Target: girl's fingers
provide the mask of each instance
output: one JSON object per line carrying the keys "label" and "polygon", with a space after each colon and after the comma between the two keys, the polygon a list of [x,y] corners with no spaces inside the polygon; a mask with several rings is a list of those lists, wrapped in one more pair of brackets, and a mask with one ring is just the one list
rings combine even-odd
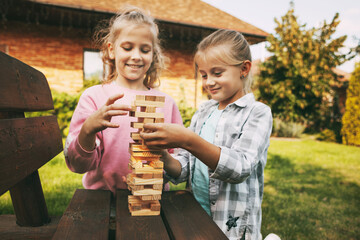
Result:
{"label": "girl's fingers", "polygon": [[121,93],[114,95],[110,97],[109,98],[106,103],[105,105],[108,106],[112,104],[117,100],[123,97],[124,95],[124,93]]}
{"label": "girl's fingers", "polygon": [[145,140],[149,140],[147,141],[153,140],[158,138],[158,133],[156,132],[146,132],[142,131],[141,133],[140,131],[140,137],[144,139]]}
{"label": "girl's fingers", "polygon": [[119,104],[112,104],[108,106],[108,109],[115,110],[119,110],[130,111],[131,109],[132,108],[127,105]]}
{"label": "girl's fingers", "polygon": [[104,127],[109,128],[118,128],[119,126],[120,125],[115,123],[109,122],[104,122],[103,125]]}
{"label": "girl's fingers", "polygon": [[159,130],[160,124],[154,123],[145,123],[143,127],[144,131],[151,132],[153,132]]}
{"label": "girl's fingers", "polygon": [[110,110],[106,112],[106,117],[110,117],[123,115],[127,115],[128,113],[127,111],[119,110]]}

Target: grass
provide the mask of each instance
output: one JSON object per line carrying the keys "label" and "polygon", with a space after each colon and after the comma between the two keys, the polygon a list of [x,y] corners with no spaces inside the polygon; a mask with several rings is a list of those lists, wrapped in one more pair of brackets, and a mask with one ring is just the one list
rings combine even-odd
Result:
{"label": "grass", "polygon": [[[262,233],[264,237],[271,232],[278,234],[283,240],[302,239],[359,239],[360,231],[360,148],[331,143],[319,142],[308,138],[303,140],[293,141],[272,139],[268,156],[268,161],[265,171],[265,190],[262,208],[263,212]],[[50,215],[61,215],[66,208],[76,188],[82,188],[81,175],[73,173],[66,167],[62,154],[60,154],[39,170],[46,200]],[[9,194],[7,193],[0,197],[0,214],[12,214],[13,211]],[[184,189],[184,184],[176,186],[171,186],[171,189]]]}
{"label": "grass", "polygon": [[[39,169],[39,173],[44,194],[48,210],[50,216],[58,216],[62,215],[77,188],[83,188],[81,180],[82,180],[82,175],[71,172],[67,167],[65,162],[63,153],[61,153],[58,155],[49,162]],[[13,209],[9,192],[8,192],[0,197],[0,214],[13,214]]]}
{"label": "grass", "polygon": [[318,142],[311,140],[294,141],[272,140],[269,150],[268,161],[265,172],[265,190],[262,208],[263,214],[262,232],[264,236],[272,232],[276,233],[283,239],[359,239],[360,231],[360,148],[331,143]]}

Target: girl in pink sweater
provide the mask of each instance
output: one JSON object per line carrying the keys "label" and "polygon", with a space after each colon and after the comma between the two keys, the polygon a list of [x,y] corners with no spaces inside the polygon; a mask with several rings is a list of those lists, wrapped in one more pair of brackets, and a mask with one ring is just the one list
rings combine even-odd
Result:
{"label": "girl in pink sweater", "polygon": [[67,165],[71,171],[78,173],[85,173],[83,177],[83,186],[88,189],[107,189],[115,193],[116,189],[123,189],[127,188],[123,178],[129,173],[128,166],[130,155],[128,151],[129,144],[132,140],[129,133],[136,130],[131,128],[129,123],[137,120],[135,118],[128,116],[129,106],[136,95],[154,95],[165,96],[165,106],[159,110],[164,112],[164,122],[182,124],[182,120],[178,109],[173,99],[169,96],[152,88],[159,79],[160,72],[163,68],[164,64],[158,38],[158,29],[152,18],[136,7],[132,7],[120,13],[111,20],[108,28],[100,30],[96,36],[98,36],[97,42],[101,48],[105,71],[107,75],[102,85],[96,85],[85,90],[81,97],[71,120],[69,133],[66,142],[64,152]]}

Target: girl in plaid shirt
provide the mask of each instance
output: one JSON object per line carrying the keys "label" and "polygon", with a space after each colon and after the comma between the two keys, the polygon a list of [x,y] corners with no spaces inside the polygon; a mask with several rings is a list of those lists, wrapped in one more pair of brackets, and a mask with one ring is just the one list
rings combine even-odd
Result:
{"label": "girl in plaid shirt", "polygon": [[149,147],[160,149],[173,148],[181,148],[180,152],[175,155],[171,155],[164,151],[162,158],[167,177],[173,182],[178,183],[188,180],[192,191],[197,200],[230,239],[250,239],[255,240],[262,239],[261,231],[261,204],[263,196],[264,178],[264,171],[272,126],[272,115],[269,107],[255,100],[254,95],[250,92],[251,80],[249,74],[251,67],[251,55],[248,43],[239,32],[227,30],[218,30],[204,39],[199,45],[194,59],[196,75],[201,75],[203,86],[211,97],[209,101],[204,103],[194,115],[191,122],[191,126],[187,129],[181,126],[173,124],[146,124],[141,135]]}

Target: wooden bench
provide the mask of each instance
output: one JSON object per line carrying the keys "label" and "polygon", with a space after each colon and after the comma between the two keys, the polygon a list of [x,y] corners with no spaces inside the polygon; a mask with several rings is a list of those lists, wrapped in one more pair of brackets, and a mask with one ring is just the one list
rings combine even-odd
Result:
{"label": "wooden bench", "polygon": [[[81,235],[82,239],[108,239],[110,202],[111,196],[110,191],[95,191],[80,189],[76,190],[74,196],[62,218],[58,217],[49,218],[48,212],[39,176],[38,169],[63,150],[62,139],[56,116],[25,118],[24,112],[44,111],[53,109],[53,99],[46,78],[42,73],[14,58],[0,52],[0,160],[0,196],[9,190],[14,208],[15,215],[0,215],[0,239],[74,239]],[[69,219],[81,219],[74,225],[69,224]]]}
{"label": "wooden bench", "polygon": [[[162,196],[160,216],[131,217],[128,207],[129,190],[117,190],[116,199],[111,197],[111,192],[106,190],[93,190],[77,189],[62,217],[49,217],[39,176],[38,169],[63,150],[62,139],[56,117],[52,116],[25,118],[24,112],[53,110],[53,103],[51,93],[45,76],[40,72],[14,58],[0,52],[0,178],[0,196],[9,190],[14,208],[15,215],[0,215],[0,239],[59,239],[93,240],[110,239],[155,239],[212,239],[217,240],[228,239],[201,207],[189,191],[164,192]],[[112,204],[116,210],[116,217],[111,218],[110,212]]]}

